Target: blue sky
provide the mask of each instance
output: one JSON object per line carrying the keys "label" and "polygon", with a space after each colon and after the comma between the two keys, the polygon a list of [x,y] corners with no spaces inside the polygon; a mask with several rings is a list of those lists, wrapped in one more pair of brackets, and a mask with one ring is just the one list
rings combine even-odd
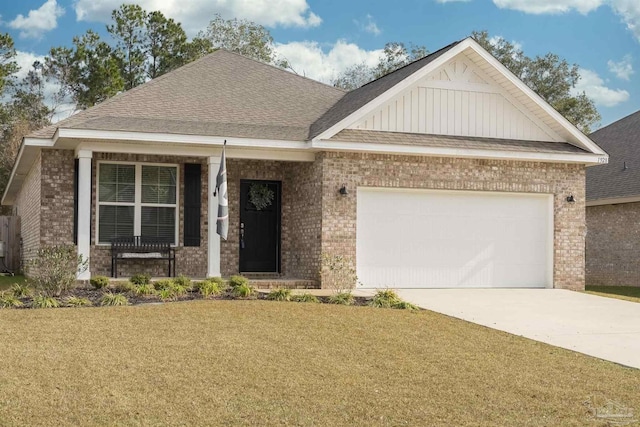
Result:
{"label": "blue sky", "polygon": [[[275,38],[277,51],[289,60],[297,72],[327,82],[345,68],[359,62],[375,63],[385,42],[394,41],[424,45],[432,52],[475,31],[487,29],[492,36],[500,36],[521,46],[526,54],[532,56],[551,51],[580,66],[583,78],[579,87],[595,100],[602,117],[601,125],[606,125],[640,109],[640,0],[399,0],[395,2],[370,0],[139,0],[139,4],[149,11],[160,10],[182,23],[191,37],[205,26],[214,13],[220,13],[226,18],[236,17],[249,19],[266,26]],[[10,33],[15,39],[21,65],[25,66],[45,55],[52,46],[69,45],[74,35],[80,35],[90,28],[104,34],[111,12],[122,0],[3,0],[0,6],[0,31]]]}

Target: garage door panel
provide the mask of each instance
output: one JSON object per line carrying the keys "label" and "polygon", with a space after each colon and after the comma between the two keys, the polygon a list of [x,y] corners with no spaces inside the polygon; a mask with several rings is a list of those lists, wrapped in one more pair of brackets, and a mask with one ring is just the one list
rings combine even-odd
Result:
{"label": "garage door panel", "polygon": [[357,227],[357,271],[360,282],[366,287],[541,287],[550,286],[552,265],[552,196],[514,193],[500,193],[358,188]]}

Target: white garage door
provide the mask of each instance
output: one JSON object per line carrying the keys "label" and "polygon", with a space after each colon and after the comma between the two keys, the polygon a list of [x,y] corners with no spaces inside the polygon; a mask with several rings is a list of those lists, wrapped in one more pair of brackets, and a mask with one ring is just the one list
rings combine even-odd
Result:
{"label": "white garage door", "polygon": [[512,193],[365,188],[359,186],[357,194],[357,273],[361,286],[369,288],[395,288],[536,287],[552,287],[553,241],[553,196],[546,194]]}

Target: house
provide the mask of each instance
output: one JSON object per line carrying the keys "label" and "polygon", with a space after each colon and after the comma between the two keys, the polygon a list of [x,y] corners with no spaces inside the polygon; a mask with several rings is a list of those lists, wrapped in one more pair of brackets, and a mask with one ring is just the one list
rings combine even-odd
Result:
{"label": "house", "polygon": [[[252,277],[321,281],[322,255],[341,256],[356,269],[361,287],[537,287],[577,289],[584,288],[585,167],[607,162],[607,154],[540,98],[470,37],[449,45],[386,76],[348,92],[221,50],[26,137],[2,200],[21,218],[24,257],[29,258],[42,245],[77,243],[78,252],[90,260],[90,268],[78,277],[110,274],[111,239],[132,235],[168,241],[176,246],[176,272],[197,277],[252,273]],[[216,235],[217,197],[213,191],[225,139],[226,147],[230,223],[228,241]],[[164,263],[152,260],[131,261],[121,268],[123,276],[145,271],[155,275],[166,275]]]}
{"label": "house", "polygon": [[611,155],[609,164],[595,168],[589,168],[587,174],[587,206],[586,210],[587,226],[586,249],[586,283],[590,285],[609,285],[640,286],[640,223],[638,219],[640,212],[640,110],[592,133],[590,137]]}

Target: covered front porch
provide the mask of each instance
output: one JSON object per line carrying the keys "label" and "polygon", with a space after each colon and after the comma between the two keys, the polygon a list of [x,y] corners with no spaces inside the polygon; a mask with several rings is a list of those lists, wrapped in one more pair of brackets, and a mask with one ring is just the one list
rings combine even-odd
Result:
{"label": "covered front porch", "polygon": [[[293,288],[311,288],[319,286],[321,224],[321,196],[322,186],[314,153],[291,150],[241,148],[230,142],[226,148],[229,209],[229,226],[228,239],[223,241],[216,232],[218,200],[213,191],[222,153],[222,141],[214,147],[179,146],[178,144],[84,141],[58,158],[61,162],[75,163],[74,173],[75,235],[79,254],[89,259],[89,268],[77,276],[82,281],[96,275],[112,276],[112,240],[137,236],[147,240],[168,242],[175,251],[175,274],[197,278],[246,274],[260,288],[288,287]],[[167,261],[151,258],[122,260],[118,264],[118,274],[120,278],[142,273],[156,277],[167,276]],[[258,209],[250,199],[257,189],[269,193],[267,206]]]}

